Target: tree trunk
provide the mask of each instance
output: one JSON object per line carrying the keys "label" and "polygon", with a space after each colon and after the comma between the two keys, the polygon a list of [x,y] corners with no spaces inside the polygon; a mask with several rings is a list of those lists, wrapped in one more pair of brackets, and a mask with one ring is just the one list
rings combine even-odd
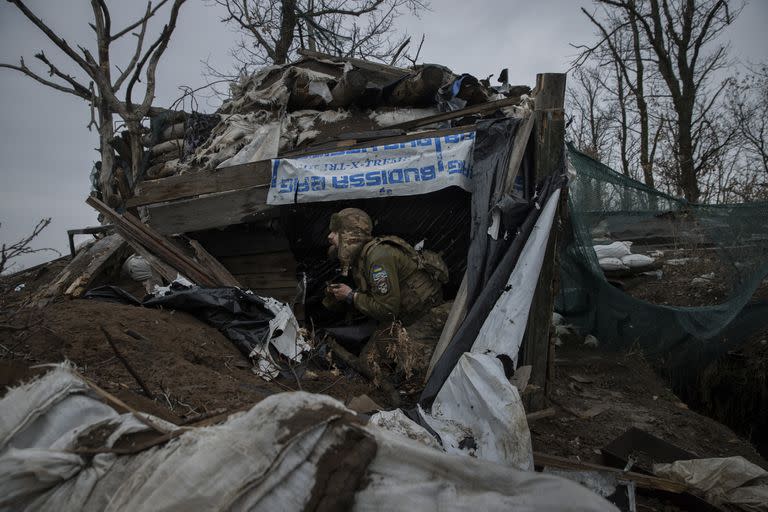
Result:
{"label": "tree trunk", "polygon": [[129,175],[129,183],[132,189],[141,178],[144,156],[144,150],[141,142],[142,130],[141,124],[139,120],[132,119],[126,122],[129,133],[129,142],[131,153],[131,167]]}
{"label": "tree trunk", "polygon": [[296,0],[282,0],[281,13],[281,19],[280,36],[275,46],[275,64],[283,64],[287,62],[287,59],[293,39],[297,22],[296,5]]}
{"label": "tree trunk", "polygon": [[691,122],[692,112],[683,112],[679,114],[679,144],[678,153],[680,172],[680,185],[687,200],[692,203],[698,203],[700,194],[694,163],[693,154],[693,144],[691,130]]}
{"label": "tree trunk", "polygon": [[101,167],[98,181],[103,201],[113,207],[118,206],[119,199],[115,192],[113,168],[114,168],[114,153],[109,141],[113,138],[114,134],[113,120],[111,110],[107,101],[102,100],[98,106],[99,130],[101,162]]}

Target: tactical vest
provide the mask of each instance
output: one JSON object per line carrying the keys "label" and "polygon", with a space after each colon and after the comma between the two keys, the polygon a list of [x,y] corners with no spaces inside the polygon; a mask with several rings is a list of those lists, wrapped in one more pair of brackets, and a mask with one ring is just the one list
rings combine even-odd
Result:
{"label": "tactical vest", "polygon": [[378,245],[385,244],[396,247],[407,256],[406,260],[411,263],[407,268],[397,269],[402,273],[399,277],[400,281],[401,298],[400,302],[401,306],[400,318],[406,325],[414,320],[431,308],[439,304],[442,299],[442,284],[448,283],[448,267],[438,254],[431,251],[418,251],[404,240],[395,236],[377,237],[366,244],[363,248],[357,260],[355,280],[362,286],[367,287],[366,273],[368,272],[367,263],[368,254]]}

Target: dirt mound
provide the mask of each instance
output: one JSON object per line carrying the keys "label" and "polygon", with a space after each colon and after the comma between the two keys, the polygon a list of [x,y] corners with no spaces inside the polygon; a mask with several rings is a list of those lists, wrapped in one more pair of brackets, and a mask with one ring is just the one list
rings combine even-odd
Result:
{"label": "dirt mound", "polygon": [[[202,415],[233,410],[254,404],[270,394],[291,390],[321,391],[347,402],[359,394],[368,394],[381,404],[384,400],[370,383],[352,374],[346,375],[338,369],[312,368],[295,377],[283,377],[269,383],[252,373],[250,363],[223,334],[186,313],[87,300],[71,300],[55,303],[41,310],[23,310],[16,319],[17,323],[30,326],[20,331],[2,333],[0,358],[5,366],[14,369],[2,383],[8,385],[30,378],[29,366],[69,360],[76,364],[81,373],[131,406],[177,422]],[[140,387],[117,357],[105,338],[102,326],[114,337],[118,349],[151,391],[152,398],[144,396]]]}

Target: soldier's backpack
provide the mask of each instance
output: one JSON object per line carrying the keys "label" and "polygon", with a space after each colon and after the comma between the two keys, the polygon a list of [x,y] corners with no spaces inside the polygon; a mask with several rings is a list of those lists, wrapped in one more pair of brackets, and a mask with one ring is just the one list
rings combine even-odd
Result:
{"label": "soldier's backpack", "polygon": [[375,239],[380,243],[388,243],[397,246],[406,252],[414,261],[417,265],[418,269],[423,271],[433,279],[439,283],[444,284],[448,282],[449,272],[447,265],[439,254],[433,251],[427,250],[418,251],[404,240],[395,236],[385,236]]}

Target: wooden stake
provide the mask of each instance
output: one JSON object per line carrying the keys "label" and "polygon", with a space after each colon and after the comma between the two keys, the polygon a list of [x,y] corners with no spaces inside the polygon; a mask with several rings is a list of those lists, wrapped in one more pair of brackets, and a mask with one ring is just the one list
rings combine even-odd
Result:
{"label": "wooden stake", "polygon": [[113,350],[116,356],[139,385],[143,391],[143,393],[149,398],[153,400],[154,396],[138,373],[134,370],[125,357],[118,349],[113,338],[103,325],[99,327],[104,334],[107,341]]}

